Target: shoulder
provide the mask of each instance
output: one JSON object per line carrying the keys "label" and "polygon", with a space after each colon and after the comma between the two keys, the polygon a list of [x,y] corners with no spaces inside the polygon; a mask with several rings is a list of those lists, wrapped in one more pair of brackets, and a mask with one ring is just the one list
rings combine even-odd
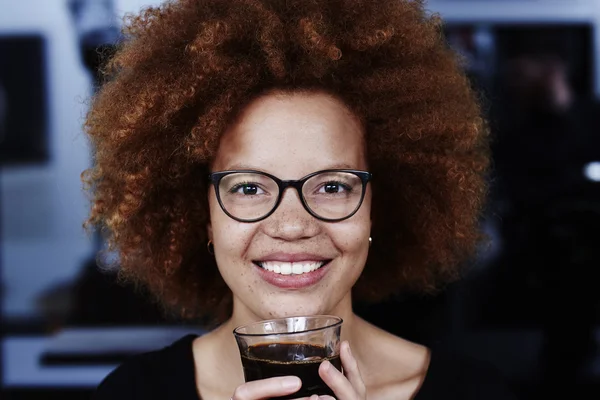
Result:
{"label": "shoulder", "polygon": [[370,349],[363,359],[367,361],[361,370],[366,383],[383,398],[410,398],[416,400],[436,400],[442,398],[448,400],[518,400],[504,376],[492,364],[469,356],[454,349],[448,344],[441,342],[428,347],[418,343],[406,340],[359,319],[361,329],[370,344]]}
{"label": "shoulder", "polygon": [[173,391],[192,390],[195,394],[194,377],[194,365],[192,351],[192,342],[198,336],[190,334],[183,337],[170,345],[159,350],[140,354],[132,357],[120,365],[107,376],[96,389],[93,400],[115,399],[138,399],[169,398],[173,396]]}
{"label": "shoulder", "polygon": [[440,346],[432,346],[431,351],[430,362],[428,370],[422,385],[415,400],[437,399],[442,394],[448,399],[467,400],[474,399],[499,400],[518,400],[509,383],[497,368],[489,363]]}

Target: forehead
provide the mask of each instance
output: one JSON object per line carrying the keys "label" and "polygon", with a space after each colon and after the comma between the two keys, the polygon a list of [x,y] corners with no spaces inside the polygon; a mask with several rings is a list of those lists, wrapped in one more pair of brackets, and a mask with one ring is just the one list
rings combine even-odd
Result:
{"label": "forehead", "polygon": [[363,131],[360,121],[341,101],[329,95],[320,93],[276,93],[263,96],[255,100],[244,109],[236,122],[223,134],[212,170],[249,168],[263,170],[279,176],[283,173],[296,176],[322,169],[345,166],[349,168],[363,169],[366,167]]}

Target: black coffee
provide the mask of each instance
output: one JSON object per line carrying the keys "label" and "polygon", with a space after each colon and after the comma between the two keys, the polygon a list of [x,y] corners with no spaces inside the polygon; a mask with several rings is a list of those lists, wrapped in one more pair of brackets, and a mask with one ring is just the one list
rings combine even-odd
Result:
{"label": "black coffee", "polygon": [[329,360],[338,370],[342,370],[339,355],[332,357],[326,357],[326,349],[319,346],[297,343],[278,343],[274,344],[262,344],[250,347],[248,351],[248,357],[242,355],[242,362],[246,381],[251,381],[280,376],[298,376],[302,381],[302,386],[300,390],[292,395],[275,398],[280,400],[307,397],[313,394],[334,396],[332,390],[323,382],[318,373],[319,366],[325,360]]}

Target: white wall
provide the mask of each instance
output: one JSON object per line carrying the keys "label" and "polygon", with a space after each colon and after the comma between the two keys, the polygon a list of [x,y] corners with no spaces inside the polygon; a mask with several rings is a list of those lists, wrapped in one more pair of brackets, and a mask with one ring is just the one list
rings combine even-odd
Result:
{"label": "white wall", "polygon": [[80,129],[85,108],[82,103],[88,95],[89,80],[79,61],[74,36],[66,7],[62,1],[49,0],[2,0],[0,11],[0,35],[38,33],[46,38],[47,81],[49,130],[51,160],[47,165],[4,169],[0,175],[2,245],[1,251],[1,266],[4,295],[3,312],[6,317],[31,315],[35,313],[35,296],[52,285],[72,277],[91,248],[91,244],[80,226],[86,212],[86,205],[80,189],[79,173],[88,166],[89,151]]}
{"label": "white wall", "polygon": [[[0,226],[1,230],[0,266],[3,297],[2,302],[2,315],[7,318],[36,316],[39,311],[36,302],[40,294],[57,285],[70,282],[80,269],[84,260],[92,254],[92,243],[81,227],[88,210],[88,204],[81,189],[80,172],[89,166],[89,149],[81,128],[87,108],[85,103],[90,95],[90,79],[80,61],[74,28],[65,0],[0,0],[0,35],[23,34],[42,34],[46,40],[48,115],[51,161],[45,165],[7,168],[0,171]],[[117,14],[137,11],[143,6],[160,2],[150,0],[115,0]]]}
{"label": "white wall", "polygon": [[132,12],[136,13],[141,9],[147,6],[155,6],[160,4],[164,1],[160,0],[114,0],[115,8],[118,15],[123,15],[123,14]]}

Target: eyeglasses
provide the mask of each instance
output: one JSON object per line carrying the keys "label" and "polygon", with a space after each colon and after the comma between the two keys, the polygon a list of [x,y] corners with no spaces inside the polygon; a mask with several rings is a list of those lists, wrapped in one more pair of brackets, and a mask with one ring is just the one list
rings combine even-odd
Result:
{"label": "eyeglasses", "polygon": [[297,190],[303,206],[309,214],[320,220],[330,222],[337,222],[349,218],[357,212],[363,202],[367,184],[372,177],[371,173],[364,171],[341,169],[331,169],[312,173],[299,180],[282,180],[272,175],[263,172],[251,170],[234,170],[209,173],[209,179],[215,189],[217,199],[223,211],[232,219],[242,222],[255,222],[265,219],[273,213],[280,203],[284,192],[290,186]]}

